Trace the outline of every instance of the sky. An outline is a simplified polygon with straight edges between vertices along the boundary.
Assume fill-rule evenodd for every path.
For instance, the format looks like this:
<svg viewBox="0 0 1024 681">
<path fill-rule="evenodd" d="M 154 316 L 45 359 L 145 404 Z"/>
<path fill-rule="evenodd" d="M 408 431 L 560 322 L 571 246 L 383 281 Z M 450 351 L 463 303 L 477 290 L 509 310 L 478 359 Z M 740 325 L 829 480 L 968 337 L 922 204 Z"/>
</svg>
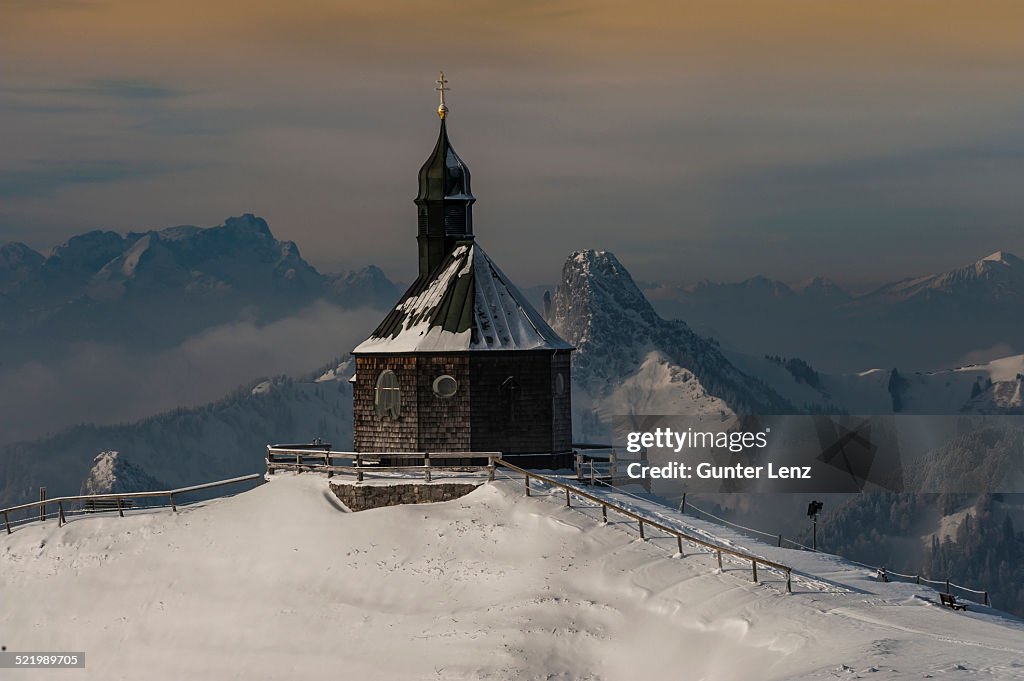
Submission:
<svg viewBox="0 0 1024 681">
<path fill-rule="evenodd" d="M 252 212 L 266 218 L 278 238 L 295 240 L 306 258 L 326 272 L 377 264 L 398 282 L 415 276 L 415 176 L 437 135 L 435 79 L 442 68 L 451 82 L 449 136 L 473 172 L 476 237 L 511 277 L 523 286 L 554 282 L 567 253 L 578 248 L 612 249 L 639 280 L 684 283 L 706 278 L 727 281 L 762 274 L 794 282 L 820 274 L 856 286 L 959 266 L 1001 249 L 1024 255 L 1024 3 L 927 1 L 851 2 L 509 1 L 360 3 L 325 0 L 175 0 L 3 0 L 0 4 L 0 242 L 22 241 L 44 252 L 74 234 L 90 229 L 139 230 L 182 224 L 217 225 L 230 215 Z"/>
</svg>

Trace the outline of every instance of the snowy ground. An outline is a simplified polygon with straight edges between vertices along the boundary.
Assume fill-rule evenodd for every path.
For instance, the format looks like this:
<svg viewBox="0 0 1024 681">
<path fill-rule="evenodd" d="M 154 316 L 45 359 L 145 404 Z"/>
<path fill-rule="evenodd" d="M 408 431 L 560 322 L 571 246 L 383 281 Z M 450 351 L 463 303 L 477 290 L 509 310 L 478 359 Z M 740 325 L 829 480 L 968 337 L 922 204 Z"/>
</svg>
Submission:
<svg viewBox="0 0 1024 681">
<path fill-rule="evenodd" d="M 9 651 L 86 650 L 87 670 L 7 671 L 3 679 L 385 679 L 710 679 L 1019 679 L 1024 677 L 1024 624 L 981 608 L 958 614 L 936 606 L 934 593 L 912 585 L 874 583 L 865 572 L 831 557 L 781 550 L 740 537 L 722 536 L 803 571 L 788 596 L 778 575 L 764 574 L 765 584 L 752 584 L 748 565 L 729 564 L 719 573 L 712 558 L 689 549 L 681 559 L 668 539 L 640 541 L 622 518 L 602 527 L 594 510 L 566 510 L 563 496 L 523 498 L 521 482 L 497 482 L 453 502 L 346 513 L 328 492 L 325 477 L 279 473 L 271 483 L 237 496 L 173 512 L 76 519 L 66 526 L 30 524 L 0 538 L 0 642 Z M 674 516 L 697 531 L 719 530 Z"/>
</svg>

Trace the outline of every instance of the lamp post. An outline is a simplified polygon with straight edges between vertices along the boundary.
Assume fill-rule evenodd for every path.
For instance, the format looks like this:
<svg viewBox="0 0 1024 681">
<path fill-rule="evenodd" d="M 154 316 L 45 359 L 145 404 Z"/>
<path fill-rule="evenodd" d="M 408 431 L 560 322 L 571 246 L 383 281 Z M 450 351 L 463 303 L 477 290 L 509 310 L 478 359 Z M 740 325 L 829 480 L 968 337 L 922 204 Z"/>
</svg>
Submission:
<svg viewBox="0 0 1024 681">
<path fill-rule="evenodd" d="M 808 505 L 807 514 L 812 521 L 812 550 L 816 551 L 817 522 L 819 513 L 823 507 L 823 503 L 813 499 Z"/>
</svg>

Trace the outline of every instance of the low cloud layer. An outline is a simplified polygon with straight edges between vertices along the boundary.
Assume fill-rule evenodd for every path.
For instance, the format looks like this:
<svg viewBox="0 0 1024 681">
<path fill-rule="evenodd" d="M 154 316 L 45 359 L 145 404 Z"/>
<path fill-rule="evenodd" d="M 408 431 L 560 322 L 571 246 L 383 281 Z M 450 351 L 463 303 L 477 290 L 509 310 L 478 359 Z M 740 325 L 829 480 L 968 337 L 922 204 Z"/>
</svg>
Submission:
<svg viewBox="0 0 1024 681">
<path fill-rule="evenodd" d="M 131 421 L 181 406 L 197 405 L 218 399 L 235 388 L 262 376 L 304 374 L 348 353 L 379 322 L 380 310 L 345 310 L 321 301 L 287 318 L 264 326 L 243 322 L 215 327 L 191 338 L 170 350 L 152 354 L 128 352 L 115 345 L 84 344 L 68 355 L 48 363 L 34 362 L 7 369 L 0 376 L 0 434 L 0 443 L 38 437 L 76 423 L 87 422 L 103 424 Z"/>
</svg>

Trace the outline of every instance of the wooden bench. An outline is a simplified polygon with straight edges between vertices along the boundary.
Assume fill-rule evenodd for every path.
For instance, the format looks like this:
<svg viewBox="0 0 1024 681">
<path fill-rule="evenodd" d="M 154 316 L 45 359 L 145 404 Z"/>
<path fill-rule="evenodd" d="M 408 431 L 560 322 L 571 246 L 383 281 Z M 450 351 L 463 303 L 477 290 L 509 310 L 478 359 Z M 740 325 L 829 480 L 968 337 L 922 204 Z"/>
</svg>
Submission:
<svg viewBox="0 0 1024 681">
<path fill-rule="evenodd" d="M 964 603 L 959 603 L 954 595 L 944 593 L 940 593 L 940 597 L 942 605 L 956 610 L 966 610 L 968 606 Z"/>
</svg>

